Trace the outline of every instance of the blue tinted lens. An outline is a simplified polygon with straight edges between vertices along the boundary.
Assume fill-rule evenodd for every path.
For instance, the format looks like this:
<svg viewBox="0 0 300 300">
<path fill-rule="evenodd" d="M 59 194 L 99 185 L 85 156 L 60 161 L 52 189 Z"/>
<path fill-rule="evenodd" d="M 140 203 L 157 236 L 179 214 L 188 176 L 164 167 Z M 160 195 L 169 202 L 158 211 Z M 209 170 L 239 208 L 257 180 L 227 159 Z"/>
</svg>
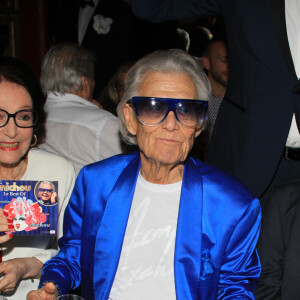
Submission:
<svg viewBox="0 0 300 300">
<path fill-rule="evenodd" d="M 169 106 L 167 102 L 159 101 L 155 99 L 139 99 L 135 104 L 136 111 L 138 119 L 140 122 L 146 125 L 156 125 L 160 123 L 164 118 L 167 112 L 168 112 L 168 108 Z"/>
<path fill-rule="evenodd" d="M 180 102 L 176 104 L 176 115 L 180 123 L 188 127 L 195 127 L 201 125 L 204 119 L 206 114 L 206 110 L 205 106 L 201 103 L 200 103 L 196 101 L 194 102 Z"/>
</svg>

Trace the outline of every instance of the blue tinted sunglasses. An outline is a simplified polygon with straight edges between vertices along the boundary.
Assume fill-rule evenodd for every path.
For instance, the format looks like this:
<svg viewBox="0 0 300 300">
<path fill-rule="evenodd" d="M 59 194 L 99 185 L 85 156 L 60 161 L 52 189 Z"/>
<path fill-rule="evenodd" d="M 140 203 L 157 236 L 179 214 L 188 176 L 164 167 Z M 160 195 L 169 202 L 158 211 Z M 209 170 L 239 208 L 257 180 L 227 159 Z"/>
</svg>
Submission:
<svg viewBox="0 0 300 300">
<path fill-rule="evenodd" d="M 43 192 L 52 193 L 53 191 L 53 189 L 51 189 L 39 188 L 39 191 Z"/>
<path fill-rule="evenodd" d="M 208 100 L 177 99 L 168 98 L 146 97 L 133 97 L 131 101 L 135 111 L 138 121 L 144 125 L 151 126 L 155 126 L 162 123 L 168 116 L 169 112 L 173 111 L 177 121 L 182 125 L 186 127 L 190 127 L 194 128 L 200 126 L 203 122 L 205 118 L 208 106 Z"/>
</svg>

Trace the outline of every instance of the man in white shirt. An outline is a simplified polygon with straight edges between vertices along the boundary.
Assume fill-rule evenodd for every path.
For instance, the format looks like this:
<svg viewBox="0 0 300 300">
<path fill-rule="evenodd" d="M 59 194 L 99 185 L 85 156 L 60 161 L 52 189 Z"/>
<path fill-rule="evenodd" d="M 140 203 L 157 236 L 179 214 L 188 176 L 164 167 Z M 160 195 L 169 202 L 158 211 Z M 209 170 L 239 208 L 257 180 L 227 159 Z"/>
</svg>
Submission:
<svg viewBox="0 0 300 300">
<path fill-rule="evenodd" d="M 73 44 L 64 43 L 53 46 L 47 53 L 42 63 L 41 82 L 42 88 L 44 93 L 47 97 L 45 108 L 47 113 L 46 130 L 46 140 L 44 144 L 40 146 L 41 148 L 67 157 L 72 160 L 77 174 L 84 165 L 97 161 L 122 152 L 119 130 L 118 119 L 110 113 L 99 108 L 96 101 L 93 100 L 94 78 L 94 61 L 92 52 L 86 48 Z"/>
</svg>

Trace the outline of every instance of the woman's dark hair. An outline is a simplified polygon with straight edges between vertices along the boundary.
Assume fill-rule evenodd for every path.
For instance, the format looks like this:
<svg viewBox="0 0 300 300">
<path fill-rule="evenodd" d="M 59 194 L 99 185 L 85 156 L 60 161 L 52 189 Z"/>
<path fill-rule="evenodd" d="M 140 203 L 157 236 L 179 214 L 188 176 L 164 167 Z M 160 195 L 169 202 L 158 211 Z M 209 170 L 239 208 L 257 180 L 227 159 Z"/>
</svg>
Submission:
<svg viewBox="0 0 300 300">
<path fill-rule="evenodd" d="M 7 56 L 0 56 L 0 83 L 6 81 L 17 84 L 25 88 L 29 94 L 31 98 L 34 109 L 38 111 L 38 122 L 33 131 L 37 138 L 36 146 L 44 142 L 45 134 L 45 124 L 46 116 L 45 112 L 43 108 L 45 102 L 45 98 L 42 92 L 39 82 L 36 77 L 32 71 L 24 62 L 19 59 L 13 57 Z"/>
</svg>

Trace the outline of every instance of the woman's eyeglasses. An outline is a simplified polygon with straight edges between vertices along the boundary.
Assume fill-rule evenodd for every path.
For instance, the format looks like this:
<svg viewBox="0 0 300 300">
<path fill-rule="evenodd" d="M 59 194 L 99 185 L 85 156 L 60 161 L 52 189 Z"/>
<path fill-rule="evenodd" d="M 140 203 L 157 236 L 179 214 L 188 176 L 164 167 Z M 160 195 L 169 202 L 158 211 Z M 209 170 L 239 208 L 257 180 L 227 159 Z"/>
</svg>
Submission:
<svg viewBox="0 0 300 300">
<path fill-rule="evenodd" d="M 28 109 L 17 111 L 17 112 L 13 114 L 9 114 L 7 111 L 0 109 L 0 127 L 4 127 L 8 122 L 10 118 L 13 118 L 15 123 L 17 127 L 24 128 L 28 128 L 33 127 L 37 125 L 38 117 L 38 113 L 36 110 Z"/>
<path fill-rule="evenodd" d="M 205 118 L 208 106 L 208 101 L 204 100 L 178 99 L 165 98 L 149 97 L 133 97 L 131 101 L 137 116 L 138 121 L 144 125 L 150 126 L 154 126 L 160 124 L 165 120 L 168 115 L 170 111 L 173 111 L 176 118 L 178 122 L 182 125 L 186 127 L 190 127 L 194 128 L 200 126 L 203 122 Z"/>
</svg>

